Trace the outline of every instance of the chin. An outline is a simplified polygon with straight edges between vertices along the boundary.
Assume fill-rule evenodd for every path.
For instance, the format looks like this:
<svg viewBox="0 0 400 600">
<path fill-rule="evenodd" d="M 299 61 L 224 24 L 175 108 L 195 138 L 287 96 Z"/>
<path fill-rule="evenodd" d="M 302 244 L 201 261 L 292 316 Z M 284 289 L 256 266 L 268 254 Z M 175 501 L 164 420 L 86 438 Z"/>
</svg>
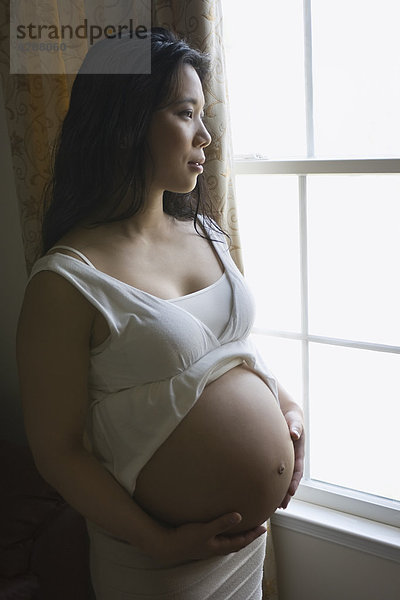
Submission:
<svg viewBox="0 0 400 600">
<path fill-rule="evenodd" d="M 170 186 L 172 187 L 165 190 L 166 191 L 168 191 L 172 193 L 177 193 L 184 194 L 188 193 L 192 191 L 196 188 L 197 182 L 193 183 L 189 185 L 185 186 Z"/>
</svg>

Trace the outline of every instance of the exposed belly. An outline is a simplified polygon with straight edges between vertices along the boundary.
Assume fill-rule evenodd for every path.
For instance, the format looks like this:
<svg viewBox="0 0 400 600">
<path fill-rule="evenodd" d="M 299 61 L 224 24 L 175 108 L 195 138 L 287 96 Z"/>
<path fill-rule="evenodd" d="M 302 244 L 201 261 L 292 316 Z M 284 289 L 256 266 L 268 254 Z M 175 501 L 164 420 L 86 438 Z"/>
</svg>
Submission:
<svg viewBox="0 0 400 600">
<path fill-rule="evenodd" d="M 270 389 L 258 376 L 243 366 L 232 369 L 206 387 L 195 405 L 141 471 L 137 480 L 134 498 L 147 512 L 159 520 L 174 525 L 190 522 L 211 520 L 227 512 L 239 511 L 244 519 L 232 532 L 246 530 L 262 523 L 271 516 L 282 501 L 289 487 L 294 467 L 294 450 L 286 422 Z"/>
</svg>

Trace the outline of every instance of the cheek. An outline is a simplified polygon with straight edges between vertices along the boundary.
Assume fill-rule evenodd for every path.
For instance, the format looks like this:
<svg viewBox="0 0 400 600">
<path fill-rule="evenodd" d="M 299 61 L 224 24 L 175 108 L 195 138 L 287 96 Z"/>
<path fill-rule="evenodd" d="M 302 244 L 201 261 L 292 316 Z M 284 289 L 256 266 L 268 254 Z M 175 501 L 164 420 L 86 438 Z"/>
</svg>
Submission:
<svg viewBox="0 0 400 600">
<path fill-rule="evenodd" d="M 184 149 L 189 142 L 190 138 L 190 128 L 182 126 L 176 126 L 171 128 L 166 132 L 165 139 L 167 144 L 169 145 L 170 149 L 176 149 L 174 150 Z"/>
<path fill-rule="evenodd" d="M 192 142 L 191 131 L 189 124 L 182 121 L 166 119 L 162 121 L 155 121 L 150 128 L 149 133 L 148 141 L 153 161 L 153 166 L 158 176 L 165 177 L 171 174 L 187 160 L 190 155 Z"/>
<path fill-rule="evenodd" d="M 171 128 L 170 130 L 165 132 L 157 150 L 158 156 L 160 156 L 164 163 L 174 164 L 177 160 L 184 161 L 190 152 L 190 136 L 188 136 L 186 132 Z"/>
</svg>

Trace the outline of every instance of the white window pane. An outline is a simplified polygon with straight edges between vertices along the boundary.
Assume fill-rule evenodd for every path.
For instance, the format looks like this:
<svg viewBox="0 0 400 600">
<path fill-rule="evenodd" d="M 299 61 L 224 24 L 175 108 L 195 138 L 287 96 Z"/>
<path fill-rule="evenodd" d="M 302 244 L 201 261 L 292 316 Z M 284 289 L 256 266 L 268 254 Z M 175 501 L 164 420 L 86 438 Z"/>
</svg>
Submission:
<svg viewBox="0 0 400 600">
<path fill-rule="evenodd" d="M 374 176 L 311 176 L 307 177 L 308 201 L 308 251 L 309 273 L 309 329 L 311 334 L 400 346 L 400 176 Z"/>
<path fill-rule="evenodd" d="M 252 334 L 251 337 L 258 349 L 265 363 L 286 390 L 300 406 L 303 406 L 302 377 L 302 366 L 301 341 L 279 338 L 256 334 Z"/>
<path fill-rule="evenodd" d="M 222 1 L 225 54 L 234 154 L 260 153 L 269 157 L 306 156 L 303 30 L 302 3 L 297 0 L 285 0 L 285 2 L 276 2 L 256 0 L 246 0 L 245 9 L 231 0 Z M 250 17 L 246 22 L 243 10 Z"/>
<path fill-rule="evenodd" d="M 238 209 L 238 217 L 244 264 L 246 278 L 256 298 L 257 309 L 256 326 L 275 330 L 298 331 L 300 327 L 299 239 L 298 210 L 298 185 L 296 176 L 237 175 L 235 181 Z"/>
<path fill-rule="evenodd" d="M 310 348 L 310 456 L 311 478 L 334 484 L 393 499 L 400 500 L 400 485 L 398 459 L 398 425 L 400 421 L 400 355 L 345 348 L 311 343 Z"/>
<path fill-rule="evenodd" d="M 400 12 L 400 0 L 337 0 L 330 2 L 323 0 L 313 0 L 311 4 L 312 22 L 313 78 L 315 144 L 315 157 L 347 157 L 400 156 L 400 38 L 399 34 Z"/>
</svg>

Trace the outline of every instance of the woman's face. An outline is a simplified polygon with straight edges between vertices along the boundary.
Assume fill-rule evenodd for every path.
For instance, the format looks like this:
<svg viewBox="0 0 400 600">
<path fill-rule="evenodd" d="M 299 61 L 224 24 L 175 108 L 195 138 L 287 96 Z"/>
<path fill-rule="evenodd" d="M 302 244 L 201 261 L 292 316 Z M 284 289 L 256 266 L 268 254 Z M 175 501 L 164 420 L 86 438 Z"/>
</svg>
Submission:
<svg viewBox="0 0 400 600">
<path fill-rule="evenodd" d="M 200 80 L 195 70 L 192 66 L 185 64 L 181 68 L 180 81 L 180 91 L 178 97 L 171 103 L 153 114 L 147 138 L 148 147 L 152 158 L 147 160 L 147 175 L 153 190 L 169 191 L 183 193 L 187 193 L 194 189 L 198 175 L 202 172 L 202 168 L 189 163 L 197 162 L 203 163 L 205 159 L 204 148 L 210 144 L 211 138 L 202 121 L 204 102 L 204 97 Z"/>
</svg>

